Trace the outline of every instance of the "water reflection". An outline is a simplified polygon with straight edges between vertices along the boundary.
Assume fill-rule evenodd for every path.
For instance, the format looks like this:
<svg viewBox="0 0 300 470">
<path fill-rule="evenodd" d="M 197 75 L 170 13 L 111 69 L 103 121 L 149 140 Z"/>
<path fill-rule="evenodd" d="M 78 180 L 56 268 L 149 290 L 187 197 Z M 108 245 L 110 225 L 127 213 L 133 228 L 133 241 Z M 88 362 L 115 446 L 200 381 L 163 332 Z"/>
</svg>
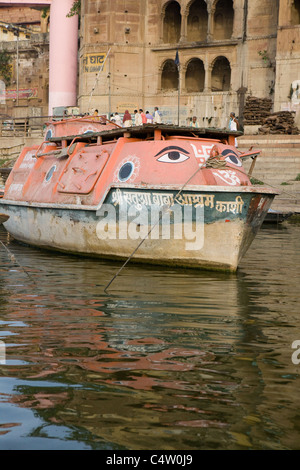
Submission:
<svg viewBox="0 0 300 470">
<path fill-rule="evenodd" d="M 10 242 L 9 247 L 22 267 L 12 261 L 5 251 L 0 251 L 0 327 L 0 340 L 5 342 L 7 354 L 6 365 L 1 367 L 0 390 L 0 448 L 15 448 L 177 449 L 299 449 L 299 400 L 297 390 L 299 368 L 291 362 L 291 343 L 299 338 L 298 291 L 298 267 L 300 259 L 300 227 L 287 225 L 284 230 L 270 228 L 261 232 L 236 275 L 129 265 L 116 280 L 107 294 L 102 291 L 118 269 L 118 264 L 44 252 Z M 6 241 L 6 233 L 1 231 L 1 241 Z"/>
</svg>

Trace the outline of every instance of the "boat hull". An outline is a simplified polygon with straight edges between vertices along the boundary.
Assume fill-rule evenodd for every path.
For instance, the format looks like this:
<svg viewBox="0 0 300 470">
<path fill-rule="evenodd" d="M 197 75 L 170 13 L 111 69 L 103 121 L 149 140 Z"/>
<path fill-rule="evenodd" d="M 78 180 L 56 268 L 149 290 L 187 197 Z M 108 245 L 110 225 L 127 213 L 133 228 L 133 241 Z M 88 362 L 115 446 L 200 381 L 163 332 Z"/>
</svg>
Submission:
<svg viewBox="0 0 300 470">
<path fill-rule="evenodd" d="M 3 225 L 16 240 L 38 247 L 76 254 L 96 256 L 112 259 L 126 259 L 131 256 L 133 261 L 147 263 L 185 267 L 235 271 L 241 259 L 249 248 L 266 215 L 274 197 L 271 192 L 246 188 L 211 187 L 191 188 L 179 192 L 174 189 L 112 187 L 107 193 L 102 203 L 97 207 L 38 204 L 1 200 L 1 210 L 10 217 Z"/>
</svg>

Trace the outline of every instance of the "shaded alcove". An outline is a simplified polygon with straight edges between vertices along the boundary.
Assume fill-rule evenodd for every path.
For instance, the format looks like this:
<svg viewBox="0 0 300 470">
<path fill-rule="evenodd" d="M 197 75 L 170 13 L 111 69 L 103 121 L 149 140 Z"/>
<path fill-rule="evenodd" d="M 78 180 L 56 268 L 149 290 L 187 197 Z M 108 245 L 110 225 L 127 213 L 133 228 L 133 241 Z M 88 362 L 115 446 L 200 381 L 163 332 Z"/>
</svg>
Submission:
<svg viewBox="0 0 300 470">
<path fill-rule="evenodd" d="M 175 60 L 168 59 L 164 64 L 162 69 L 161 82 L 161 88 L 165 90 L 171 90 L 178 89 L 179 77 L 178 73 L 178 69 L 174 61 Z"/>
<path fill-rule="evenodd" d="M 219 40 L 226 39 L 230 39 L 232 35 L 233 29 L 234 10 L 233 5 L 233 0 L 219 0 L 216 5 L 214 16 L 214 39 Z"/>
<path fill-rule="evenodd" d="M 190 6 L 187 22 L 187 40 L 191 42 L 203 41 L 206 40 L 207 35 L 208 23 L 208 18 L 207 5 L 204 0 L 195 0 Z"/>
<path fill-rule="evenodd" d="M 185 77 L 185 87 L 187 92 L 203 92 L 204 88 L 205 80 L 205 70 L 203 62 L 200 59 L 196 58 L 190 61 L 187 66 Z"/>
<path fill-rule="evenodd" d="M 227 58 L 221 56 L 215 59 L 212 70 L 211 79 L 211 89 L 213 92 L 226 91 L 230 91 L 231 77 L 231 69 L 230 64 Z"/>
<path fill-rule="evenodd" d="M 179 42 L 180 38 L 181 30 L 181 19 L 180 6 L 177 1 L 172 1 L 166 6 L 165 10 L 163 24 L 163 39 L 164 43 L 175 43 Z"/>
</svg>

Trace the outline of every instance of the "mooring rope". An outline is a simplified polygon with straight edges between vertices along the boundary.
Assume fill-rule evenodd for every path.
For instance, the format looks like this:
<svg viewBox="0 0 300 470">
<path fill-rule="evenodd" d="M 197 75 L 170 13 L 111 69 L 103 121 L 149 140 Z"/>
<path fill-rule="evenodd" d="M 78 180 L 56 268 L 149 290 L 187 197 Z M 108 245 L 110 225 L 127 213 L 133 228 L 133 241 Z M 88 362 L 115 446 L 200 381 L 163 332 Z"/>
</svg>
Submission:
<svg viewBox="0 0 300 470">
<path fill-rule="evenodd" d="M 25 269 L 17 260 L 15 256 L 0 239 L 1 246 L 2 245 L 8 254 L 10 258 L 11 262 L 17 264 L 23 271 L 34 284 L 36 284 L 36 282 L 34 280 Z"/>
<path fill-rule="evenodd" d="M 158 219 L 155 224 L 152 225 L 149 230 L 147 234 L 141 241 L 133 251 L 111 280 L 106 286 L 104 289 L 104 293 L 105 291 L 106 293 L 108 288 L 117 277 L 123 269 L 128 263 L 129 262 L 140 247 L 149 236 L 152 231 L 160 221 L 162 219 L 163 213 L 170 209 L 171 205 L 173 205 L 173 202 L 170 202 L 170 203 L 163 206 L 161 208 L 160 214 Z M 174 198 L 174 201 L 176 201 L 178 197 L 179 197 L 181 193 L 188 184 L 196 175 L 206 164 L 208 162 L 206 162 L 200 166 L 197 169 L 188 179 L 181 188 L 178 192 Z"/>
</svg>

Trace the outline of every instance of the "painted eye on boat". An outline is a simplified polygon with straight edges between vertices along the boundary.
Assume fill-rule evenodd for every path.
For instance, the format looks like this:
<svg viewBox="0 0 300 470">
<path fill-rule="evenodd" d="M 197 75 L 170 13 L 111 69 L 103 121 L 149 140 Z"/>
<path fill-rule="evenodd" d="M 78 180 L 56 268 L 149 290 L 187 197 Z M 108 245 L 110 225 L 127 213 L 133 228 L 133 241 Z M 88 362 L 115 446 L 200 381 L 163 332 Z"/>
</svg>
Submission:
<svg viewBox="0 0 300 470">
<path fill-rule="evenodd" d="M 161 155 L 157 160 L 157 161 L 167 163 L 181 163 L 189 159 L 188 152 L 180 147 L 176 147 L 176 146 L 172 147 L 172 146 L 164 149 L 154 156 L 156 157 L 160 155 Z"/>
<path fill-rule="evenodd" d="M 226 149 L 222 151 L 222 155 L 227 158 L 224 159 L 227 161 L 227 162 L 239 167 L 243 166 L 241 161 L 233 150 L 229 149 Z"/>
<path fill-rule="evenodd" d="M 190 158 L 188 156 L 177 151 L 172 151 L 162 155 L 159 159 L 158 157 L 157 161 L 168 163 L 180 163 Z"/>
<path fill-rule="evenodd" d="M 225 159 L 227 162 L 235 165 L 239 167 L 243 166 L 242 165 L 242 163 L 238 157 L 234 155 L 228 155 Z"/>
</svg>

